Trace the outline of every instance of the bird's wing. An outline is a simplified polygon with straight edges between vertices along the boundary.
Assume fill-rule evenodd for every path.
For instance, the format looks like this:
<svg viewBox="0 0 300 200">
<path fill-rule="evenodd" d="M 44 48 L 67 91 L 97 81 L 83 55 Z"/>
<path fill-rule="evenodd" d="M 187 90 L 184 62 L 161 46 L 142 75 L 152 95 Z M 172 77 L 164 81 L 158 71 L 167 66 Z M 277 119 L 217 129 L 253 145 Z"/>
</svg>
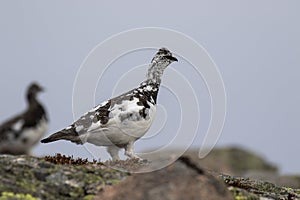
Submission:
<svg viewBox="0 0 300 200">
<path fill-rule="evenodd" d="M 92 132 L 95 130 L 105 130 L 110 124 L 108 124 L 109 120 L 113 117 L 110 112 L 112 111 L 117 104 L 121 104 L 122 101 L 131 100 L 137 95 L 137 92 L 138 88 L 136 88 L 111 99 L 102 103 L 95 107 L 93 109 L 86 113 L 70 126 L 69 128 L 74 127 L 77 133 L 80 135 L 87 132 Z"/>
<path fill-rule="evenodd" d="M 0 126 L 0 140 L 2 140 L 6 138 L 8 133 L 18 134 L 20 130 L 21 130 L 24 123 L 23 117 L 24 115 L 24 113 L 22 113 L 6 121 L 2 124 Z"/>
<path fill-rule="evenodd" d="M 107 100 L 109 101 L 104 102 L 101 104 L 93 108 L 93 109 L 86 113 L 82 116 L 75 122 L 69 127 L 65 128 L 67 129 L 73 127 L 74 127 L 74 130 L 80 135 L 89 131 L 91 131 L 92 128 L 96 126 L 97 128 L 100 126 L 105 126 L 107 123 L 109 119 L 109 111 L 111 104 L 111 100 Z"/>
</svg>

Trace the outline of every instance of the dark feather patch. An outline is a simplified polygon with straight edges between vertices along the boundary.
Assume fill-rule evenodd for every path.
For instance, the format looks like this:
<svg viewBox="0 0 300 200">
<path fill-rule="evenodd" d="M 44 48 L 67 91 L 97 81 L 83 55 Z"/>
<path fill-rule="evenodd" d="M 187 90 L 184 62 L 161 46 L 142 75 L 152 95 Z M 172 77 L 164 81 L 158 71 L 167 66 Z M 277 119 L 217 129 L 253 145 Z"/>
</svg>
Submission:
<svg viewBox="0 0 300 200">
<path fill-rule="evenodd" d="M 139 112 L 140 116 L 144 118 L 144 120 L 147 116 L 146 109 L 149 109 L 150 107 L 149 103 L 156 105 L 157 96 L 159 89 L 159 85 L 157 84 L 149 83 L 147 84 L 143 84 L 138 88 L 132 90 L 119 96 L 114 98 L 109 101 L 110 103 L 110 107 L 106 106 L 104 109 L 104 107 L 100 107 L 99 109 L 103 109 L 108 113 L 104 113 L 107 114 L 102 116 L 107 116 L 107 121 L 103 121 L 106 122 L 106 124 L 109 119 L 109 108 L 113 108 L 115 104 L 122 104 L 122 102 L 127 101 L 133 101 L 135 97 L 136 98 L 140 99 L 137 103 L 138 106 L 143 106 L 143 107 Z M 148 90 L 146 86 L 150 86 L 153 90 Z M 122 120 L 124 117 L 126 116 L 122 116 Z M 122 107 L 119 108 L 122 110 Z"/>
<path fill-rule="evenodd" d="M 107 101 L 109 102 L 103 106 L 102 106 L 98 109 L 96 113 L 97 113 L 96 116 L 98 120 L 99 120 L 101 124 L 106 124 L 108 122 L 109 118 L 109 113 L 110 113 L 109 109 L 111 105 L 111 101 Z"/>
</svg>

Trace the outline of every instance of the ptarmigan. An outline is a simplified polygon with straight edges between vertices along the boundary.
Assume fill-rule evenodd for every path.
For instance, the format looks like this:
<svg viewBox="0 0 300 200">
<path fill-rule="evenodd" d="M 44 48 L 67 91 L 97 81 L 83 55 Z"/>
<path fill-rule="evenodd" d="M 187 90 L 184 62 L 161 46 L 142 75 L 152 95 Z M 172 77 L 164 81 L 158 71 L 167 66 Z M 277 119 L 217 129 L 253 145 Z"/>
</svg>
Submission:
<svg viewBox="0 0 300 200">
<path fill-rule="evenodd" d="M 28 87 L 26 96 L 28 104 L 28 108 L 22 113 L 14 117 L 0 125 L 0 153 L 5 154 L 11 154 L 15 155 L 26 154 L 31 154 L 30 150 L 33 148 L 36 143 L 38 143 L 47 130 L 47 126 L 48 122 L 47 115 L 44 108 L 39 102 L 36 97 L 39 92 L 43 91 L 42 87 L 40 87 L 37 83 L 33 83 Z"/>
<path fill-rule="evenodd" d="M 118 153 L 121 147 L 125 149 L 125 155 L 131 158 L 136 158 L 140 159 L 134 152 L 133 146 L 135 141 L 142 137 L 149 129 L 154 119 L 156 111 L 156 104 L 157 96 L 161 82 L 161 78 L 165 69 L 174 61 L 178 61 L 167 48 L 161 48 L 155 55 L 150 64 L 146 78 L 146 80 L 141 83 L 140 86 L 121 95 L 104 102 L 94 108 L 84 115 L 71 125 L 64 129 L 51 135 L 47 138 L 42 140 L 41 143 L 46 143 L 61 140 L 68 140 L 78 144 L 82 144 L 87 142 L 99 146 L 106 146 L 108 152 L 114 161 L 119 159 Z"/>
</svg>

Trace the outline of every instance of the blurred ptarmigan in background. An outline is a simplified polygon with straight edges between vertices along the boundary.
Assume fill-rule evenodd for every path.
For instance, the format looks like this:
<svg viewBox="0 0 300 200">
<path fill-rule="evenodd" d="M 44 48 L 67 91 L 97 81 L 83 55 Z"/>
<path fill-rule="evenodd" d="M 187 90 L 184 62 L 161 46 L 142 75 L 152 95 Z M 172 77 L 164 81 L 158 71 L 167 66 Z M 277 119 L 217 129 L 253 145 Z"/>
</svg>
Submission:
<svg viewBox="0 0 300 200">
<path fill-rule="evenodd" d="M 135 154 L 133 146 L 135 141 L 144 136 L 149 129 L 154 119 L 156 111 L 156 102 L 162 76 L 165 69 L 174 61 L 178 61 L 167 48 L 161 48 L 155 55 L 149 66 L 145 81 L 140 84 L 140 86 L 121 95 L 104 102 L 91 110 L 84 115 L 71 125 L 64 129 L 51 135 L 47 138 L 42 140 L 41 143 L 46 143 L 61 140 L 68 140 L 78 144 L 82 144 L 87 142 L 99 146 L 106 146 L 108 152 L 111 156 L 113 160 L 119 160 L 119 155 L 118 153 L 121 147 L 125 149 L 125 155 L 131 158 L 140 158 Z"/>
<path fill-rule="evenodd" d="M 14 155 L 29 154 L 34 145 L 38 143 L 47 130 L 48 125 L 48 121 L 46 111 L 37 99 L 37 94 L 44 89 L 36 83 L 33 83 L 28 87 L 26 96 L 28 105 L 26 110 L 22 113 L 14 117 L 0 125 L 0 154 L 12 154 Z"/>
</svg>

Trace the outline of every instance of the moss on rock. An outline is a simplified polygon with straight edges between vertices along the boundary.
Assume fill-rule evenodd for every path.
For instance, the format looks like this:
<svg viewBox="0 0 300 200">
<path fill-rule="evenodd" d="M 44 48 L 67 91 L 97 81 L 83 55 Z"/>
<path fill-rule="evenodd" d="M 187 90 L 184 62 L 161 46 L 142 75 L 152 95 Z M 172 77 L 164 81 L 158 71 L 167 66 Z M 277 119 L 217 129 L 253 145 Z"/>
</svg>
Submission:
<svg viewBox="0 0 300 200">
<path fill-rule="evenodd" d="M 284 187 L 279 187 L 272 183 L 258 180 L 251 180 L 247 178 L 236 177 L 225 175 L 220 175 L 220 176 L 225 182 L 228 185 L 229 189 L 237 200 L 239 199 L 248 200 L 254 200 L 263 198 L 267 199 L 282 200 L 296 200 L 300 199 L 300 196 L 297 189 L 295 189 Z"/>
<path fill-rule="evenodd" d="M 142 164 L 134 160 L 100 163 L 95 161 L 89 162 L 84 159 L 75 160 L 71 157 L 63 156 L 57 158 L 48 156 L 49 162 L 41 158 L 37 158 L 29 156 L 20 156 L 0 155 L 0 200 L 12 200 L 17 199 L 28 200 L 47 199 L 51 200 L 64 199 L 81 199 L 88 200 L 97 198 L 97 194 L 101 193 L 107 185 L 115 185 L 122 181 L 127 188 L 126 177 L 130 174 L 107 167 L 103 164 L 117 168 L 128 169 L 135 169 Z M 243 178 L 224 175 L 219 175 L 227 185 L 227 187 L 236 200 L 255 200 L 266 199 L 295 200 L 300 199 L 300 190 L 289 187 L 280 187 L 269 182 L 259 181 Z M 188 166 L 194 166 L 191 160 Z M 164 178 L 166 178 L 171 174 L 167 173 Z M 181 174 L 187 170 L 176 173 Z"/>
<path fill-rule="evenodd" d="M 32 196 L 30 195 L 32 194 L 16 194 L 12 192 L 2 192 L 0 198 L 0 200 L 37 200 L 39 199 Z"/>
<path fill-rule="evenodd" d="M 114 184 L 128 175 L 127 173 L 122 172 L 94 163 L 87 163 L 84 159 L 84 165 L 76 164 L 77 165 L 68 164 L 60 165 L 51 163 L 42 159 L 29 156 L 20 156 L 0 155 L 0 193 L 2 192 L 0 200 L 9 199 L 79 199 L 90 199 L 99 192 L 102 191 L 105 186 Z"/>
</svg>

